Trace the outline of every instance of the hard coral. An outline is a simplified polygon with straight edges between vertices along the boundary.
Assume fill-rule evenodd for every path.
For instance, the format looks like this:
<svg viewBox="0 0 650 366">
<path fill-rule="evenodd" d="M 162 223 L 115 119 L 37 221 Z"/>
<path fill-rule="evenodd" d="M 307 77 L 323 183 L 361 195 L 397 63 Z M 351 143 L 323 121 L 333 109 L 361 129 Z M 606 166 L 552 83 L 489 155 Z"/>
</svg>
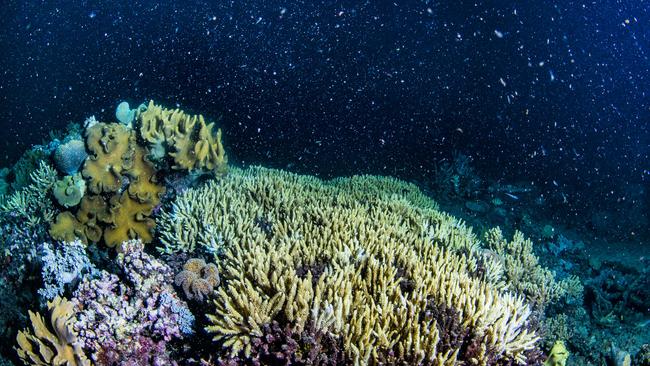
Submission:
<svg viewBox="0 0 650 366">
<path fill-rule="evenodd" d="M 74 314 L 73 304 L 67 300 L 58 297 L 47 304 L 50 317 L 49 325 L 39 313 L 29 312 L 33 331 L 24 330 L 18 333 L 17 340 L 19 346 L 16 350 L 20 358 L 25 364 L 46 366 L 50 365 L 87 366 L 91 365 L 90 361 L 85 356 L 81 347 L 77 342 L 77 336 L 70 324 Z"/>
<path fill-rule="evenodd" d="M 530 309 L 518 295 L 499 291 L 475 274 L 478 252 L 475 237 L 454 219 L 439 212 L 431 205 L 414 204 L 402 196 L 379 193 L 360 200 L 340 182 L 336 184 L 273 170 L 252 168 L 245 171 L 235 170 L 225 178 L 179 195 L 176 202 L 177 227 L 182 228 L 187 216 L 199 215 L 201 223 L 210 222 L 216 232 L 222 233 L 225 244 L 219 265 L 222 282 L 215 295 L 215 312 L 209 316 L 210 324 L 207 329 L 228 354 L 217 355 L 253 361 L 259 345 L 257 341 L 276 321 L 280 329 L 288 327 L 301 337 L 312 330 L 332 335 L 341 342 L 343 352 L 350 364 L 388 364 L 525 363 L 528 353 L 535 349 L 538 338 L 529 322 Z M 189 200 L 200 196 L 201 206 L 211 209 L 194 211 Z M 197 235 L 205 235 L 206 225 L 196 227 Z M 472 335 L 455 337 L 450 332 Z M 450 314 L 456 317 L 455 321 L 445 319 Z"/>
<path fill-rule="evenodd" d="M 150 101 L 148 107 L 138 115 L 140 137 L 145 141 L 156 151 L 164 150 L 174 161 L 173 169 L 210 171 L 211 172 L 222 173 L 226 170 L 227 158 L 221 140 L 221 129 L 215 130 L 214 123 L 206 123 L 202 115 L 189 115 L 177 109 L 173 110 L 163 108 Z M 158 158 L 163 157 L 158 152 Z"/>
<path fill-rule="evenodd" d="M 167 342 L 191 333 L 194 319 L 186 304 L 177 297 L 171 285 L 171 270 L 163 263 L 143 252 L 143 244 L 139 241 L 129 241 L 121 245 L 122 252 L 118 256 L 116 261 L 118 266 L 123 272 L 125 280 L 121 281 L 117 276 L 104 271 L 99 278 L 92 279 L 86 278 L 79 286 L 72 301 L 78 314 L 74 326 L 79 335 L 79 340 L 85 348 L 91 351 L 94 360 L 101 365 L 119 365 L 128 364 L 129 360 L 141 362 L 145 360 L 168 360 Z"/>
<path fill-rule="evenodd" d="M 188 299 L 201 301 L 213 292 L 215 286 L 219 285 L 219 276 L 217 267 L 214 263 L 207 264 L 203 259 L 197 258 L 191 258 L 185 263 L 181 272 L 176 275 L 175 280 L 175 284 L 183 289 L 185 295 Z"/>
<path fill-rule="evenodd" d="M 54 161 L 56 166 L 59 171 L 67 175 L 74 175 L 87 158 L 87 154 L 84 142 L 80 140 L 71 140 L 66 143 L 59 145 L 56 150 L 54 156 Z"/>
</svg>

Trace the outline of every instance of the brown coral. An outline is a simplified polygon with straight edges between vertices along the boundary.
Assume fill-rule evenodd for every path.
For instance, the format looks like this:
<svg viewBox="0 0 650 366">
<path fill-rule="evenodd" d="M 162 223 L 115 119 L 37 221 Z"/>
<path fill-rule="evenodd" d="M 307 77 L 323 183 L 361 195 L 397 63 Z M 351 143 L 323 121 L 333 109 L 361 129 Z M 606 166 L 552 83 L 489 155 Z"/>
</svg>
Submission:
<svg viewBox="0 0 650 366">
<path fill-rule="evenodd" d="M 73 315 L 73 304 L 65 299 L 58 297 L 47 304 L 50 317 L 50 321 L 48 325 L 41 315 L 30 311 L 29 315 L 32 323 L 32 331 L 24 330 L 19 332 L 17 338 L 18 346 L 16 350 L 20 358 L 25 364 L 41 366 L 51 365 L 88 366 L 92 363 L 87 359 L 81 347 L 76 341 L 76 335 L 72 329 L 70 322 Z"/>
<path fill-rule="evenodd" d="M 141 203 L 131 197 L 126 191 L 121 194 L 113 196 L 110 201 L 110 219 L 106 221 L 111 224 L 104 229 L 104 240 L 106 245 L 110 247 L 114 247 L 125 241 L 132 239 L 139 239 L 143 242 L 147 243 L 151 242 L 153 238 L 152 233 L 156 223 L 149 217 L 152 213 L 153 207 L 150 203 Z"/>
<path fill-rule="evenodd" d="M 188 299 L 201 301 L 214 291 L 214 287 L 218 285 L 220 281 L 217 267 L 214 263 L 207 264 L 203 259 L 197 258 L 190 258 L 185 264 L 182 271 L 175 276 L 175 285 L 182 287 L 185 294 Z"/>
<path fill-rule="evenodd" d="M 124 175 L 133 165 L 133 161 L 135 138 L 133 133 L 123 125 L 119 124 L 98 123 L 90 127 L 86 132 L 86 144 L 91 153 L 85 161 L 83 171 L 83 175 L 88 181 L 88 189 L 95 194 L 117 192 L 121 187 L 123 183 Z"/>
<path fill-rule="evenodd" d="M 98 242 L 103 238 L 108 246 L 113 247 L 129 239 L 140 239 L 144 242 L 151 242 L 154 223 L 149 217 L 155 206 L 159 204 L 165 188 L 157 182 L 155 166 L 147 159 L 148 151 L 145 147 L 136 145 L 135 132 L 120 124 L 97 123 L 86 130 L 86 144 L 91 153 L 84 164 L 83 175 L 88 180 L 88 189 L 94 194 L 83 197 L 75 216 L 71 212 L 61 213 L 49 231 L 55 239 L 69 241 L 78 238 L 85 242 Z"/>
<path fill-rule="evenodd" d="M 166 109 L 156 105 L 150 100 L 147 109 L 138 115 L 140 137 L 148 143 L 153 151 L 162 151 L 166 149 L 169 156 L 173 158 L 174 162 L 173 169 L 210 171 L 218 173 L 226 172 L 227 158 L 221 140 L 221 129 L 215 130 L 214 123 L 207 123 L 202 115 L 189 115 L 178 109 L 174 110 Z M 159 159 L 163 153 L 159 152 L 155 154 Z"/>
</svg>

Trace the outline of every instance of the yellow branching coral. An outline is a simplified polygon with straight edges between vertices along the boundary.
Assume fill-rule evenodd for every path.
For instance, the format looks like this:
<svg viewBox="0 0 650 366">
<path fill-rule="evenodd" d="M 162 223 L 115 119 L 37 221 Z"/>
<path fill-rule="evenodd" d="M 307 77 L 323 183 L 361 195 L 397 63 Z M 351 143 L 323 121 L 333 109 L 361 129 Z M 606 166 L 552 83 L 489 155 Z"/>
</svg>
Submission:
<svg viewBox="0 0 650 366">
<path fill-rule="evenodd" d="M 577 298 L 581 297 L 583 289 L 579 279 L 575 276 L 557 281 L 553 272 L 539 265 L 538 260 L 533 251 L 533 245 L 531 241 L 525 238 L 521 232 L 516 231 L 511 242 L 505 239 L 500 229 L 496 228 L 486 232 L 485 239 L 487 247 L 495 252 L 503 267 L 503 278 L 511 290 L 524 294 L 530 302 L 534 304 L 537 310 L 542 311 L 547 304 L 557 300 L 562 297 Z"/>
<path fill-rule="evenodd" d="M 162 158 L 167 150 L 168 155 L 174 159 L 174 169 L 213 171 L 217 173 L 222 173 L 226 170 L 227 158 L 221 140 L 221 129 L 215 130 L 214 123 L 207 123 L 202 115 L 189 115 L 177 109 L 173 110 L 163 108 L 150 101 L 147 109 L 138 114 L 138 125 L 141 138 L 148 143 L 155 158 Z"/>
<path fill-rule="evenodd" d="M 269 323 L 280 322 L 297 332 L 308 329 L 333 336 L 340 340 L 350 364 L 427 364 L 450 365 L 462 362 L 481 364 L 491 360 L 525 362 L 526 352 L 534 348 L 538 338 L 528 323 L 530 310 L 521 297 L 499 291 L 475 274 L 476 260 L 468 249 L 476 246 L 477 240 L 461 223 L 437 211 L 434 205 L 422 205 L 380 190 L 361 200 L 345 181 L 323 182 L 315 178 L 259 168 L 243 171 L 236 169 L 224 179 L 187 192 L 179 196 L 170 212 L 163 213 L 163 236 L 170 240 L 181 235 L 184 229 L 194 225 L 195 243 L 204 240 L 208 229 L 223 242 L 223 253 L 218 262 L 222 282 L 216 293 L 214 313 L 208 316 L 211 323 L 206 329 L 234 356 L 250 357 L 253 351 L 253 339 L 263 337 Z"/>
<path fill-rule="evenodd" d="M 133 167 L 133 158 L 135 142 L 135 136 L 126 126 L 114 123 L 97 123 L 86 130 L 86 144 L 91 153 L 86 160 L 82 171 L 83 175 L 88 181 L 88 189 L 95 194 L 116 192 L 122 187 L 124 174 Z"/>
<path fill-rule="evenodd" d="M 48 303 L 49 323 L 38 313 L 29 312 L 33 330 L 24 330 L 19 332 L 17 338 L 18 346 L 16 350 L 20 358 L 26 365 L 47 366 L 65 365 L 70 366 L 88 366 L 92 364 L 86 357 L 81 347 L 76 341 L 76 335 L 72 329 L 70 322 L 73 315 L 73 304 L 64 298 L 57 297 L 53 301 Z"/>
</svg>

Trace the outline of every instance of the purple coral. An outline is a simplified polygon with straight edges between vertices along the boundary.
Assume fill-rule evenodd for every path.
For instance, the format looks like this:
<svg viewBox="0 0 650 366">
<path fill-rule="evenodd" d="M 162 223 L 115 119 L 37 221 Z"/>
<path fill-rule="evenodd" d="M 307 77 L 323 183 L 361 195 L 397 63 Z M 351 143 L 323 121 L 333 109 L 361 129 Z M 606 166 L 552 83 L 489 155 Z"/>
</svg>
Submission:
<svg viewBox="0 0 650 366">
<path fill-rule="evenodd" d="M 119 365 L 170 364 L 166 350 L 166 343 L 176 339 L 180 339 L 186 334 L 191 333 L 194 319 L 186 304 L 178 298 L 171 284 L 171 268 L 142 251 L 143 245 L 138 241 L 124 242 L 116 263 L 123 272 L 126 281 L 121 282 L 116 275 L 103 271 L 99 278 L 83 281 L 78 287 L 73 300 L 78 316 L 73 328 L 78 332 L 78 338 L 90 352 L 94 361 L 99 365 Z"/>
</svg>

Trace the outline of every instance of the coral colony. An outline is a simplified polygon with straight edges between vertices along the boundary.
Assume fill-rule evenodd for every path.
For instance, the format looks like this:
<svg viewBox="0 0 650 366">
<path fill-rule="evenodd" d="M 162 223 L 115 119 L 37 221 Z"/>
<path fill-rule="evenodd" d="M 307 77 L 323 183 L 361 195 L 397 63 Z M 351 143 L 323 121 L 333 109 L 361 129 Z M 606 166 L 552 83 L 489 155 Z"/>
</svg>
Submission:
<svg viewBox="0 0 650 366">
<path fill-rule="evenodd" d="M 30 150 L 10 173 L 3 171 L 5 194 L 1 197 L 3 317 L 0 323 L 3 336 L 11 338 L 13 361 L 31 365 L 521 365 L 531 364 L 564 365 L 569 355 L 561 336 L 544 328 L 547 308 L 581 299 L 584 287 L 576 277 L 558 278 L 538 262 L 531 241 L 518 232 L 510 240 L 497 228 L 480 237 L 461 221 L 443 211 L 415 185 L 392 178 L 365 175 L 328 180 L 260 167 L 228 167 L 220 131 L 203 117 L 165 108 L 152 102 L 134 109 L 121 103 L 116 114 L 120 122 L 100 122 L 90 118 L 83 128 L 73 126 L 57 141 Z M 461 178 L 445 182 L 450 193 L 471 195 L 472 180 L 460 177 L 465 166 L 441 166 Z"/>
</svg>

